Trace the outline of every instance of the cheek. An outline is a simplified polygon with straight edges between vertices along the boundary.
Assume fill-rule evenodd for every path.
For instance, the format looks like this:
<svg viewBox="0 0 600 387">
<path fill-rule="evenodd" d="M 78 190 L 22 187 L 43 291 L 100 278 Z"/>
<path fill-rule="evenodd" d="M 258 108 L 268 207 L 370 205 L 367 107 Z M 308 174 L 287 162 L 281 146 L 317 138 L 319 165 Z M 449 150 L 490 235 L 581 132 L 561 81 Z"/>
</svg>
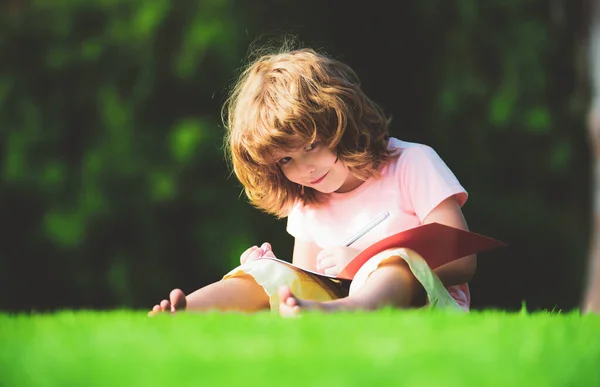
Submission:
<svg viewBox="0 0 600 387">
<path fill-rule="evenodd" d="M 339 173 L 349 172 L 348 171 L 348 170 L 344 163 L 340 160 L 336 158 L 334 158 L 333 163 L 333 168 Z"/>
<path fill-rule="evenodd" d="M 335 171 L 336 171 L 336 175 L 341 181 L 345 181 L 348 177 L 350 175 L 350 171 L 349 170 L 341 160 L 338 160 L 334 167 Z"/>
<path fill-rule="evenodd" d="M 323 150 L 318 156 L 318 163 L 322 166 L 326 166 L 337 167 L 339 163 L 336 163 L 337 158 L 336 154 L 332 152 L 333 151 L 326 149 L 328 150 Z"/>
<path fill-rule="evenodd" d="M 293 168 L 282 168 L 282 171 L 285 177 L 290 181 L 295 182 L 293 183 L 298 183 L 298 174 L 296 173 L 295 172 Z"/>
</svg>

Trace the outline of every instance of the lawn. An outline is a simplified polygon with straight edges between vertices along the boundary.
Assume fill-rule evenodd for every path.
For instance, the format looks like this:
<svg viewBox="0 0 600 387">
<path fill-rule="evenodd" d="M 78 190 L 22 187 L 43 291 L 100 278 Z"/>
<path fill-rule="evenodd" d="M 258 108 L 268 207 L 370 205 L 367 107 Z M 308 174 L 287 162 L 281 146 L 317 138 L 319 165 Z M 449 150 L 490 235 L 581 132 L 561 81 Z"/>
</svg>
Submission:
<svg viewBox="0 0 600 387">
<path fill-rule="evenodd" d="M 433 386 L 600 386 L 600 316 L 570 313 L 511 313 L 492 311 L 463 314 L 431 310 L 394 311 L 385 310 L 374 313 L 307 314 L 299 318 L 286 319 L 267 313 L 253 315 L 216 313 L 163 315 L 148 318 L 145 311 L 122 311 L 105 312 L 85 311 L 66 311 L 49 314 L 0 314 L 0 386 L 7 386 L 255 386 L 378 386 L 382 385 Z"/>
</svg>

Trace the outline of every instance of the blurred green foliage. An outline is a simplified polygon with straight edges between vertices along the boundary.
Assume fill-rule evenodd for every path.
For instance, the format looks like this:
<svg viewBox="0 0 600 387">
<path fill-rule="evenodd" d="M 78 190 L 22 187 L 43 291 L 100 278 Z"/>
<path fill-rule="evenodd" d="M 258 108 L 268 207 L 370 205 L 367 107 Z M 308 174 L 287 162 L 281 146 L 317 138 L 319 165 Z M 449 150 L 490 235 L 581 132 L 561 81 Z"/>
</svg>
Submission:
<svg viewBox="0 0 600 387">
<path fill-rule="evenodd" d="M 430 142 L 434 144 L 461 178 L 473 198 L 464 210 L 471 226 L 508 241 L 512 248 L 501 258 L 505 265 L 480 276 L 474 283 L 501 288 L 510 283 L 535 305 L 575 305 L 578 301 L 583 263 L 587 257 L 589 225 L 589 160 L 585 122 L 588 105 L 588 82 L 585 65 L 586 23 L 583 1 L 533 1 L 477 2 L 470 0 L 460 0 L 452 3 L 438 1 L 415 3 L 423 30 L 434 26 L 436 32 L 422 35 L 429 38 L 431 64 L 428 69 L 426 126 L 429 130 Z"/>
<path fill-rule="evenodd" d="M 2 246 L 2 307 L 50 307 L 73 304 L 83 306 L 139 305 L 154 299 L 176 284 L 180 273 L 187 273 L 199 284 L 218 279 L 253 239 L 248 206 L 238 199 L 241 189 L 231 178 L 223 159 L 222 141 L 223 131 L 218 110 L 239 55 L 235 39 L 235 20 L 228 1 L 196 2 L 159 1 L 103 1 L 35 2 L 29 5 L 4 6 L 0 23 L 1 49 L 6 54 L 0 76 L 2 164 L 1 202 L 4 234 Z M 15 299 L 18 290 L 33 287 L 42 293 Z"/>
<path fill-rule="evenodd" d="M 233 0 L 191 1 L 93 0 L 10 2 L 0 4 L 0 50 L 5 54 L 0 69 L 0 227 L 0 309 L 36 309 L 74 307 L 148 307 L 175 286 L 189 292 L 222 276 L 235 265 L 242 250 L 269 239 L 282 259 L 290 257 L 292 239 L 285 232 L 285 224 L 249 207 L 224 161 L 220 107 L 250 41 L 263 33 L 283 30 L 300 33 L 301 38 L 327 50 L 356 68 L 365 89 L 394 117 L 391 133 L 403 139 L 431 144 L 448 163 L 472 196 L 464 210 L 472 230 L 502 239 L 512 247 L 480 261 L 480 273 L 473 282 L 475 305 L 519 308 L 523 299 L 537 307 L 573 307 L 578 301 L 582 268 L 587 252 L 588 212 L 588 159 L 583 118 L 587 105 L 587 90 L 582 63 L 581 2 L 510 1 L 481 3 L 470 0 L 402 3 L 402 12 L 392 12 L 385 1 L 343 6 L 306 1 L 240 3 Z M 403 47 L 401 62 L 396 61 L 396 47 Z"/>
</svg>

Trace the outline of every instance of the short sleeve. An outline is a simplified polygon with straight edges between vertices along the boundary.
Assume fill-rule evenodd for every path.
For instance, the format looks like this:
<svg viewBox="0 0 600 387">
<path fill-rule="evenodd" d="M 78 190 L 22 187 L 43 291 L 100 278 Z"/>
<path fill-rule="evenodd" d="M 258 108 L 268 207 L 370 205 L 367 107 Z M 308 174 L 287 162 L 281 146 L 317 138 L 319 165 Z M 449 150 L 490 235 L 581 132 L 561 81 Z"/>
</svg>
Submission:
<svg viewBox="0 0 600 387">
<path fill-rule="evenodd" d="M 286 230 L 289 234 L 295 238 L 312 243 L 313 239 L 310 233 L 307 224 L 306 214 L 304 210 L 301 203 L 296 203 L 292 208 L 287 217 L 287 223 Z"/>
<path fill-rule="evenodd" d="M 468 198 L 468 194 L 449 167 L 431 147 L 424 145 L 405 148 L 399 160 L 401 164 L 399 169 L 401 186 L 405 198 L 410 202 L 415 213 L 422 222 L 432 210 L 443 201 L 451 196 L 455 196 L 460 207 L 462 207 Z"/>
</svg>

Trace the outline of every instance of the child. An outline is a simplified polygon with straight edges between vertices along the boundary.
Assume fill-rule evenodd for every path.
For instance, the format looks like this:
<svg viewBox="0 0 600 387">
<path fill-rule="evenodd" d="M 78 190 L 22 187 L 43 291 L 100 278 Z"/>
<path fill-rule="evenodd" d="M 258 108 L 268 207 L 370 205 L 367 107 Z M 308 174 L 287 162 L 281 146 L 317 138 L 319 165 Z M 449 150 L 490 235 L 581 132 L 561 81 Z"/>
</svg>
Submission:
<svg viewBox="0 0 600 387">
<path fill-rule="evenodd" d="M 228 148 L 234 171 L 253 205 L 278 217 L 287 217 L 287 230 L 295 239 L 292 262 L 300 267 L 335 276 L 362 250 L 385 237 L 422 224 L 436 222 L 467 230 L 461 209 L 467 198 L 467 193 L 450 170 L 431 147 L 402 141 L 388 136 L 389 120 L 380 107 L 362 92 L 358 76 L 349 66 L 311 49 L 282 48 L 279 52 L 258 57 L 242 73 L 225 106 Z M 250 247 L 241 256 L 241 265 L 225 275 L 222 280 L 202 288 L 186 296 L 178 288 L 172 291 L 169 298 L 154 306 L 149 315 L 165 311 L 218 309 L 250 312 L 271 309 L 286 315 L 295 315 L 304 310 L 373 310 L 388 306 L 400 308 L 429 305 L 468 310 L 470 299 L 467 283 L 476 271 L 475 255 L 462 258 L 431 271 L 425 259 L 413 251 L 399 247 L 376 255 L 360 268 L 349 287 L 338 281 L 324 279 L 262 257 L 276 257 L 270 244 L 266 242 L 259 246 Z M 385 212 L 390 212 L 387 218 L 349 247 L 344 246 L 344 241 Z"/>
</svg>

